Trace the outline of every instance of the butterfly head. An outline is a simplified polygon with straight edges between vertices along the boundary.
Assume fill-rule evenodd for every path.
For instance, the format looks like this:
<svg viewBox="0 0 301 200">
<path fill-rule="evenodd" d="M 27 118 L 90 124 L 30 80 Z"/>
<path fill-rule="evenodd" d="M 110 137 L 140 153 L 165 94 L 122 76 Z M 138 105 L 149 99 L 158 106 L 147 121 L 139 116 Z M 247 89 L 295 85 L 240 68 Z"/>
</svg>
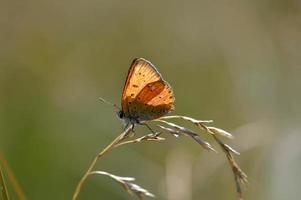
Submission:
<svg viewBox="0 0 301 200">
<path fill-rule="evenodd" d="M 116 112 L 117 117 L 123 122 L 124 127 L 126 127 L 130 125 L 130 124 L 134 124 L 138 122 L 135 120 L 131 120 L 130 118 L 126 117 L 124 112 L 122 110 L 118 110 L 120 111 Z"/>
<path fill-rule="evenodd" d="M 125 115 L 123 111 L 121 110 L 120 110 L 116 113 L 118 117 L 118 118 L 123 119 L 124 119 Z"/>
</svg>

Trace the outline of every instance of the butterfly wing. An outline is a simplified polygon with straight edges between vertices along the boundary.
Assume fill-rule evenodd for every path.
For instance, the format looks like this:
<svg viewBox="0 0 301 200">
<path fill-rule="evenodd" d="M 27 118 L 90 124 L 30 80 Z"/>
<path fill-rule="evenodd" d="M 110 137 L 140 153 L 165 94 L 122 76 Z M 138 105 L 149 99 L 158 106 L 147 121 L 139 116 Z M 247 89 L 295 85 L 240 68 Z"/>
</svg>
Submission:
<svg viewBox="0 0 301 200">
<path fill-rule="evenodd" d="M 140 92 L 136 98 L 133 103 L 133 107 L 130 108 L 133 116 L 136 117 L 140 121 L 150 120 L 158 118 L 165 115 L 169 112 L 174 109 L 174 99 L 173 92 L 171 88 L 168 83 L 163 80 L 158 81 L 147 84 Z"/>
<path fill-rule="evenodd" d="M 150 120 L 161 117 L 170 111 L 174 108 L 174 99 L 173 92 L 171 88 L 167 82 L 163 80 L 161 75 L 151 63 L 143 58 L 138 58 L 140 59 L 135 59 L 132 63 L 128 73 L 122 96 L 122 109 L 124 113 L 126 118 L 133 118 L 139 120 L 139 121 Z"/>
</svg>

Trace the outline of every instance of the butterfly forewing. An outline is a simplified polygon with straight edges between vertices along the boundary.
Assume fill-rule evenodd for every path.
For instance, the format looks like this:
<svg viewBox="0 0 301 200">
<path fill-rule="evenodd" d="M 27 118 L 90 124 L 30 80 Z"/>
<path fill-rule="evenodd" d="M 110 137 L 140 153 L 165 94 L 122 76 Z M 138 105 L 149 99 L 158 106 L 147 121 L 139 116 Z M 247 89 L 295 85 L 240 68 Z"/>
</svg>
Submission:
<svg viewBox="0 0 301 200">
<path fill-rule="evenodd" d="M 172 89 L 167 82 L 163 80 L 161 76 L 154 66 L 148 61 L 144 59 L 140 58 L 134 60 L 129 70 L 122 96 L 122 109 L 126 117 L 136 119 L 140 121 L 156 119 L 164 115 L 173 109 L 174 98 Z"/>
<path fill-rule="evenodd" d="M 130 96 L 131 98 L 135 98 L 138 94 L 148 83 L 157 81 L 158 80 L 162 79 L 161 76 L 150 62 L 145 60 L 141 58 L 137 59 L 134 59 L 128 72 L 128 73 L 125 85 L 123 90 L 122 99 L 123 101 L 126 97 Z"/>
</svg>

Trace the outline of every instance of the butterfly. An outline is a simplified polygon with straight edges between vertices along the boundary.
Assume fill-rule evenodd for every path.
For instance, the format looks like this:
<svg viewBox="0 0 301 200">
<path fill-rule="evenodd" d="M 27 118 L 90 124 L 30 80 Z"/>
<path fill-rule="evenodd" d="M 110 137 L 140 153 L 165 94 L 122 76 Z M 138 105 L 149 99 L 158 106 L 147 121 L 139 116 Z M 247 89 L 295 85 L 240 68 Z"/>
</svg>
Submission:
<svg viewBox="0 0 301 200">
<path fill-rule="evenodd" d="M 124 120 L 126 128 L 129 125 L 139 124 L 145 121 L 149 121 L 160 118 L 168 113 L 174 109 L 174 102 L 175 100 L 173 91 L 170 85 L 163 79 L 161 75 L 152 63 L 142 58 L 137 58 L 133 60 L 128 72 L 122 94 L 121 103 L 121 110 L 117 114 L 120 119 Z"/>
</svg>

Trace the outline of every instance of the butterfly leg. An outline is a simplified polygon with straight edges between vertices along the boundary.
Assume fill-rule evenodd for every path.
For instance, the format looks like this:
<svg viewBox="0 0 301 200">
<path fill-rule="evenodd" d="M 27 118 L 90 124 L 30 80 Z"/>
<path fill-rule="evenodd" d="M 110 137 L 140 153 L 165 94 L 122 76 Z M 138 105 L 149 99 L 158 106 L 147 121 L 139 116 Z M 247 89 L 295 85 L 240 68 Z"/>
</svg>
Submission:
<svg viewBox="0 0 301 200">
<path fill-rule="evenodd" d="M 153 134 L 157 134 L 148 124 L 144 123 L 139 123 L 142 125 L 146 126 Z"/>
<path fill-rule="evenodd" d="M 131 129 L 126 136 L 127 137 L 133 137 L 135 135 L 135 131 L 134 130 L 135 124 L 131 123 L 132 122 L 127 122 L 125 126 L 124 127 L 124 131 L 131 127 Z"/>
<path fill-rule="evenodd" d="M 132 130 L 130 131 L 134 131 L 134 128 L 135 124 L 130 121 L 126 121 L 124 127 L 124 131 L 130 127 L 131 126 L 133 127 L 131 128 Z"/>
<path fill-rule="evenodd" d="M 129 127 L 130 123 L 131 122 L 126 122 L 128 123 L 124 123 L 124 126 L 123 131 L 124 131 Z"/>
<path fill-rule="evenodd" d="M 132 128 L 131 130 L 131 134 L 130 137 L 136 136 L 135 135 L 135 129 L 134 131 L 135 124 L 131 124 Z"/>
<path fill-rule="evenodd" d="M 134 129 L 135 125 L 136 124 L 132 124 L 132 130 L 131 131 L 135 133 Z"/>
</svg>

